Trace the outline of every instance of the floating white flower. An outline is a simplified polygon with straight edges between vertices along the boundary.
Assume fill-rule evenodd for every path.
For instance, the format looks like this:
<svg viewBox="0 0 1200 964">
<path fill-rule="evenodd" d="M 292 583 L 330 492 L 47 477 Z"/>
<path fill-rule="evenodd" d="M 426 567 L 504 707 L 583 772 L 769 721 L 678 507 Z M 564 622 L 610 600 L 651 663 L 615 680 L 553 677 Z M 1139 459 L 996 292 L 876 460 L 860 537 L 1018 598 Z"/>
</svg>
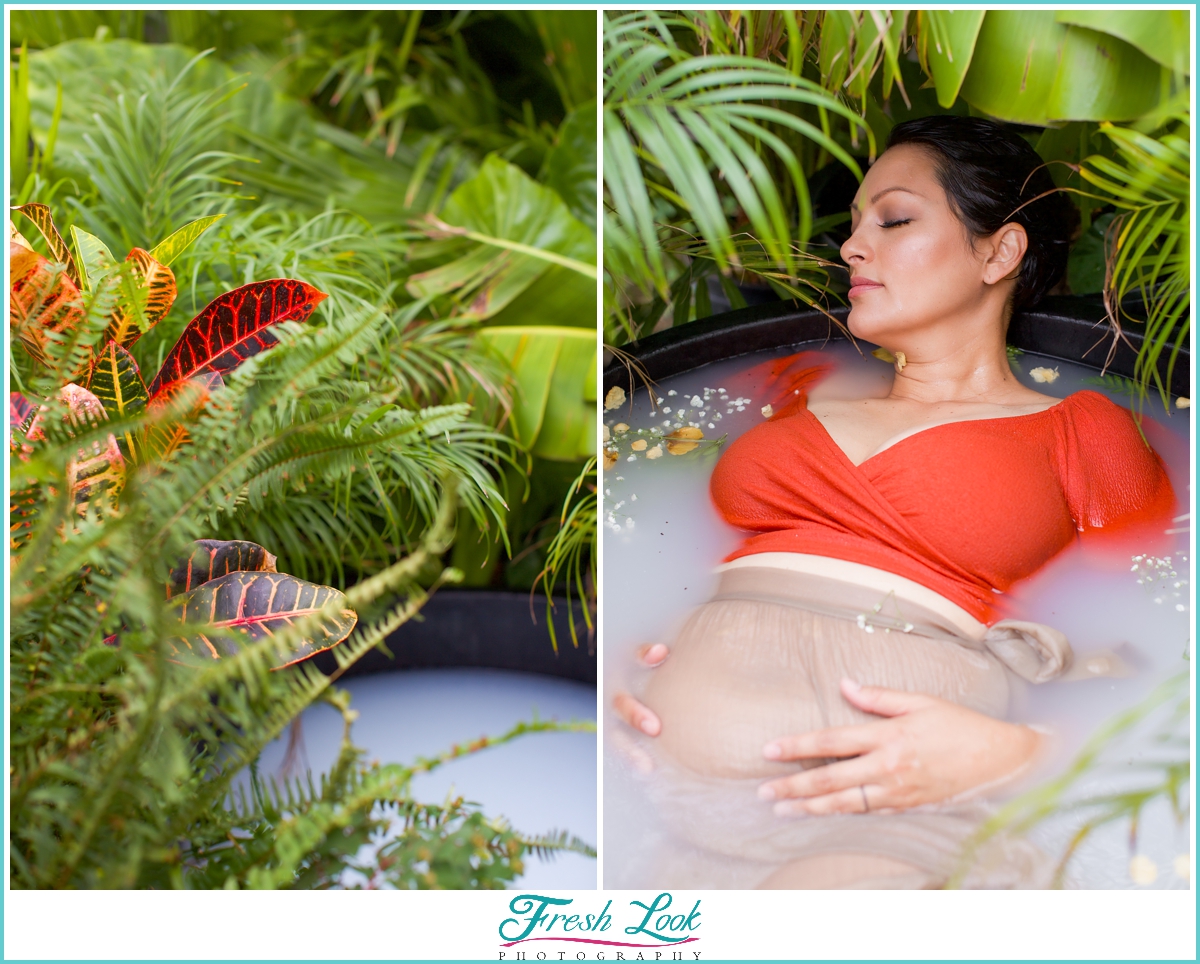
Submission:
<svg viewBox="0 0 1200 964">
<path fill-rule="evenodd" d="M 1134 883 L 1143 886 L 1151 885 L 1156 881 L 1158 874 L 1158 869 L 1155 863 L 1148 857 L 1139 854 L 1130 859 L 1129 874 Z"/>
</svg>

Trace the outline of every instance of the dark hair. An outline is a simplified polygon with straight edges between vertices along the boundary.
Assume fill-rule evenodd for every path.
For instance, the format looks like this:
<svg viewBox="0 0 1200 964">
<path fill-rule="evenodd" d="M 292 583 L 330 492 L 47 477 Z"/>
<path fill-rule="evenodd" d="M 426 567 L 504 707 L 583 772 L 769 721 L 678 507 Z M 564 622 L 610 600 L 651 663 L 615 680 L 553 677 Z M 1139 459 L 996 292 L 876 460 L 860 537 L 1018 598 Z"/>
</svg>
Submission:
<svg viewBox="0 0 1200 964">
<path fill-rule="evenodd" d="M 1028 308 L 1037 302 L 1064 276 L 1072 230 L 1077 216 L 1074 205 L 1056 187 L 1042 159 L 1023 137 L 1005 125 L 981 118 L 941 114 L 897 123 L 888 138 L 888 148 L 907 143 L 923 147 L 934 156 L 939 181 L 946 193 L 952 209 L 974 237 L 990 236 L 1008 222 L 1020 223 L 1026 231 L 1028 243 L 1014 290 L 1014 309 Z"/>
</svg>

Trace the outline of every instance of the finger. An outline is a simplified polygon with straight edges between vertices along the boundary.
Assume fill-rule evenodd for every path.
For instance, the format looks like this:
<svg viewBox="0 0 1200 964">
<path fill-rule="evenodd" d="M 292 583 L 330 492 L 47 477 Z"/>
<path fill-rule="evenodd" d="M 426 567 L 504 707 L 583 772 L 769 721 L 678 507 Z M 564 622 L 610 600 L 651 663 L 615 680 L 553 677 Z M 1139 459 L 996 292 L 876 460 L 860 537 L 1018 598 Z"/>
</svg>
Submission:
<svg viewBox="0 0 1200 964">
<path fill-rule="evenodd" d="M 808 815 L 815 816 L 839 814 L 863 814 L 869 812 L 886 812 L 888 805 L 884 788 L 870 783 L 851 787 L 813 798 L 787 800 L 778 802 L 774 806 L 774 812 L 779 816 L 798 815 Z"/>
<path fill-rule="evenodd" d="M 879 729 L 880 723 L 869 723 L 860 725 L 830 728 L 778 738 L 765 745 L 763 749 L 763 758 L 782 761 L 814 758 L 855 756 L 869 751 L 880 745 L 882 736 Z"/>
<path fill-rule="evenodd" d="M 810 798 L 825 795 L 871 782 L 881 776 L 879 762 L 872 754 L 817 767 L 762 784 L 758 791 L 759 798 L 765 800 L 780 800 L 792 798 Z"/>
<path fill-rule="evenodd" d="M 922 694 L 872 686 L 862 686 L 851 679 L 842 679 L 841 690 L 847 701 L 861 710 L 881 716 L 891 717 L 906 714 L 928 706 L 933 698 Z"/>
<path fill-rule="evenodd" d="M 613 706 L 619 717 L 629 725 L 649 736 L 657 736 L 661 731 L 661 723 L 655 713 L 628 694 L 622 693 L 616 696 L 613 701 Z"/>
<path fill-rule="evenodd" d="M 645 644 L 637 650 L 637 656 L 640 662 L 649 667 L 655 667 L 664 662 L 670 652 L 668 647 L 664 643 Z"/>
</svg>

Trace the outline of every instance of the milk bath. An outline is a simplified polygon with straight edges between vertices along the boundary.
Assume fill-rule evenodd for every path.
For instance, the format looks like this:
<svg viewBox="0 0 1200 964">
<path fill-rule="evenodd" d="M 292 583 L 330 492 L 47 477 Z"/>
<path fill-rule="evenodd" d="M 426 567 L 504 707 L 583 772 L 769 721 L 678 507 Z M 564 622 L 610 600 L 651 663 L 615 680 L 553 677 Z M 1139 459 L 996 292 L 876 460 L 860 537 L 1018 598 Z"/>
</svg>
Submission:
<svg viewBox="0 0 1200 964">
<path fill-rule="evenodd" d="M 605 692 L 609 696 L 628 687 L 638 645 L 670 640 L 690 610 L 708 599 L 716 586 L 714 567 L 746 537 L 720 520 L 707 494 L 712 468 L 727 444 L 765 419 L 761 389 L 743 375 L 761 362 L 788 352 L 776 350 L 706 366 L 657 383 L 654 402 L 644 388 L 603 419 L 619 455 L 604 471 L 603 486 Z M 1185 516 L 1174 523 L 1165 549 L 1097 562 L 1068 549 L 1032 578 L 1014 587 L 1008 596 L 1023 618 L 1053 625 L 1068 635 L 1079 661 L 1100 650 L 1115 651 L 1133 672 L 1128 678 L 1056 682 L 1026 689 L 1010 718 L 1052 727 L 1056 734 L 1055 769 L 1066 767 L 1088 735 L 1113 715 L 1139 702 L 1166 678 L 1189 668 L 1191 628 L 1190 522 Z M 611 709 L 605 711 L 605 887 L 654 887 L 653 850 L 669 819 L 649 805 L 645 785 L 655 777 Z M 1097 831 L 1073 856 L 1066 884 L 1077 887 L 1187 887 L 1191 868 L 1179 859 L 1189 851 L 1187 828 L 1178 824 L 1164 801 L 1158 801 L 1143 812 L 1132 851 L 1127 820 Z M 1012 360 L 1019 380 L 1047 395 L 1063 397 L 1082 389 L 1097 391 L 1128 407 L 1129 399 L 1114 379 L 1101 386 L 1094 370 L 1025 352 Z M 887 394 L 893 367 L 841 343 L 823 348 L 837 369 L 812 391 L 813 396 L 854 398 Z M 1173 409 L 1170 417 L 1159 417 L 1146 431 L 1168 467 L 1183 514 L 1189 501 L 1190 409 Z M 1083 818 L 1067 814 L 1041 823 L 1029 838 L 1057 859 Z M 1130 774 L 1109 769 L 1087 776 L 1082 793 L 1111 792 L 1129 783 Z M 699 427 L 705 439 L 685 455 L 671 456 L 662 436 Z M 1153 751 L 1147 735 L 1127 739 L 1130 763 Z M 1164 415 L 1156 396 L 1145 405 L 1148 414 Z"/>
</svg>

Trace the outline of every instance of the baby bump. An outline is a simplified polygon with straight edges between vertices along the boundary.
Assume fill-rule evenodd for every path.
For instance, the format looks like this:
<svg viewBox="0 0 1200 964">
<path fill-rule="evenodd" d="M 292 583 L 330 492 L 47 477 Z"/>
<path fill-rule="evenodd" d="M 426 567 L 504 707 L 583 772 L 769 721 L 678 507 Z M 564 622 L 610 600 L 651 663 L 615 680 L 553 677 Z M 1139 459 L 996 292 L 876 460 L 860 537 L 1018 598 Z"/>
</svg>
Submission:
<svg viewBox="0 0 1200 964">
<path fill-rule="evenodd" d="M 840 680 L 846 676 L 865 685 L 877 685 L 940 697 L 993 716 L 1004 716 L 1008 699 L 1008 679 L 995 658 L 948 641 L 901 633 L 867 632 L 852 621 L 821 615 L 790 605 L 745 600 L 717 600 L 695 611 L 672 645 L 670 658 L 651 674 L 642 700 L 659 715 L 663 725 L 656 748 L 679 764 L 705 776 L 728 778 L 768 777 L 795 770 L 795 764 L 770 763 L 761 756 L 764 743 L 781 736 L 878 719 L 854 708 L 840 695 Z"/>
</svg>

